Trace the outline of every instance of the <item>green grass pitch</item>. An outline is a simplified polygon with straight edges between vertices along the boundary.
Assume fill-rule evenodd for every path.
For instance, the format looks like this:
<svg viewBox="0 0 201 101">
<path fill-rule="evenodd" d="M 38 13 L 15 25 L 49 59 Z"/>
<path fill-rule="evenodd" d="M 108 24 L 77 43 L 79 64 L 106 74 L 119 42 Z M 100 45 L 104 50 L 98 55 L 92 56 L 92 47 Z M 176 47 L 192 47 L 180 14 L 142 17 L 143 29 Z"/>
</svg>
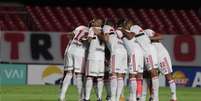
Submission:
<svg viewBox="0 0 201 101">
<path fill-rule="evenodd" d="M 59 87 L 57 86 L 42 86 L 36 85 L 38 86 L 1 86 L 0 91 L 0 101 L 57 101 L 59 92 Z M 177 91 L 178 101 L 201 101 L 201 88 L 177 88 Z M 67 98 L 67 101 L 78 101 L 78 95 L 75 86 L 70 86 L 68 90 L 66 98 Z M 169 92 L 169 88 L 160 88 L 160 94 L 159 92 L 160 100 L 161 101 L 169 101 L 169 97 L 170 93 Z M 92 101 L 96 101 L 96 97 L 94 91 L 92 91 L 91 100 Z M 125 90 L 125 94 L 127 97 L 128 93 L 128 89 Z M 105 92 L 104 90 L 103 94 L 104 100 L 105 98 Z"/>
</svg>

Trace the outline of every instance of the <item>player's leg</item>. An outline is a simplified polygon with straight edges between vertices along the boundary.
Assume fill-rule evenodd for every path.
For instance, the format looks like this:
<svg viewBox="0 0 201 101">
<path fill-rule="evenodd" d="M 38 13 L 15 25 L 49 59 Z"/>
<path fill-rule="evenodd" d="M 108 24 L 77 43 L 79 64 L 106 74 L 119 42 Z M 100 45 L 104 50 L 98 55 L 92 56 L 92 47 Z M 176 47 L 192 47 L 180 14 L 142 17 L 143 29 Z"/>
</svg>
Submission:
<svg viewBox="0 0 201 101">
<path fill-rule="evenodd" d="M 112 73 L 110 77 L 110 82 L 111 96 L 111 101 L 116 101 L 116 97 L 117 87 L 117 77 L 116 73 Z"/>
<path fill-rule="evenodd" d="M 109 71 L 106 71 L 104 77 L 104 84 L 107 95 L 106 93 L 106 101 L 110 101 L 111 97 L 111 91 L 110 84 Z"/>
<path fill-rule="evenodd" d="M 158 75 L 158 71 L 157 67 L 158 69 L 157 55 L 155 50 L 150 49 L 150 52 L 151 54 L 145 56 L 146 66 L 147 67 L 149 72 L 150 72 L 151 76 L 152 85 L 153 95 L 153 101 L 158 101 L 159 99 L 158 95 L 159 89 L 159 80 Z"/>
<path fill-rule="evenodd" d="M 144 58 L 143 53 L 141 49 L 138 49 L 138 52 L 136 54 L 136 63 L 137 71 L 136 69 L 137 73 L 136 77 L 137 83 L 137 101 L 140 101 L 140 99 L 142 95 L 142 86 L 143 78 L 144 64 Z"/>
<path fill-rule="evenodd" d="M 65 95 L 69 85 L 70 85 L 73 73 L 72 75 L 72 71 L 68 71 L 66 74 L 66 75 L 63 81 L 61 90 L 60 95 L 60 99 L 59 97 L 60 101 L 64 101 L 65 99 Z"/>
<path fill-rule="evenodd" d="M 98 69 L 97 67 L 98 71 L 97 74 L 98 74 L 97 79 L 97 83 L 98 97 L 98 101 L 102 101 L 102 95 L 104 83 L 103 78 L 104 77 L 105 65 L 104 60 L 99 60 L 98 62 L 97 60 L 97 65 Z"/>
<path fill-rule="evenodd" d="M 97 89 L 98 95 L 97 98 L 98 96 L 98 101 L 102 101 L 102 95 L 104 83 L 103 80 L 103 76 L 99 77 L 97 79 Z"/>
<path fill-rule="evenodd" d="M 122 93 L 124 86 L 124 78 L 125 74 L 121 73 L 118 73 L 117 76 L 118 77 L 117 82 L 117 87 L 116 100 L 119 101 L 120 99 L 120 97 Z"/>
<path fill-rule="evenodd" d="M 153 100 L 154 101 L 158 101 L 158 96 L 159 88 L 159 84 L 158 71 L 157 69 L 152 69 L 151 71 L 150 69 L 151 76 L 152 86 Z"/>
<path fill-rule="evenodd" d="M 110 59 L 110 65 L 111 63 L 110 67 L 111 65 L 110 71 L 111 75 L 110 73 L 110 84 L 111 88 L 110 86 L 111 90 L 111 101 L 116 101 L 116 97 L 117 87 L 117 74 L 115 72 L 115 55 L 112 55 Z"/>
<path fill-rule="evenodd" d="M 137 101 L 140 101 L 140 99 L 142 95 L 142 91 L 143 87 L 142 89 L 143 76 L 142 73 L 138 73 L 136 76 L 137 84 Z"/>
<path fill-rule="evenodd" d="M 86 84 L 85 93 L 85 100 L 88 101 L 89 101 L 92 87 L 93 85 L 93 77 L 91 76 L 87 76 Z"/>
<path fill-rule="evenodd" d="M 129 77 L 129 101 L 136 101 L 136 94 L 137 86 L 137 82 L 135 76 L 137 75 L 133 74 L 130 74 Z"/>
<path fill-rule="evenodd" d="M 126 50 L 121 52 L 124 54 L 117 54 L 118 57 L 116 59 L 116 71 L 118 79 L 117 80 L 117 96 L 116 94 L 117 98 L 117 101 L 125 101 L 125 98 L 123 94 L 124 84 L 125 75 L 126 75 L 128 68 L 128 63 L 127 59 L 128 59 Z"/>
<path fill-rule="evenodd" d="M 83 89 L 84 91 L 83 86 L 83 77 L 84 69 L 85 65 L 84 67 L 85 62 L 85 58 L 82 56 L 75 56 L 74 60 L 75 62 L 74 61 L 75 67 L 74 65 L 75 68 L 74 69 L 76 82 L 76 86 L 80 97 L 79 97 L 81 101 L 83 98 Z"/>
<path fill-rule="evenodd" d="M 174 80 L 172 76 L 172 71 L 173 73 L 172 68 L 172 66 L 171 61 L 169 55 L 167 55 L 161 59 L 160 60 L 160 66 L 159 70 L 160 70 L 162 74 L 164 74 L 166 79 L 168 82 L 171 92 L 171 101 L 176 101 L 177 100 L 176 95 L 176 85 Z"/>
<path fill-rule="evenodd" d="M 153 101 L 153 95 L 154 97 L 153 93 L 152 84 L 151 76 L 149 72 L 147 72 L 146 79 L 147 92 L 146 93 L 150 92 L 149 93 L 149 101 Z M 144 83 L 144 82 L 143 81 L 143 83 Z M 145 99 L 146 99 L 146 98 L 145 97 Z"/>
<path fill-rule="evenodd" d="M 136 101 L 137 97 L 136 95 L 137 91 L 137 78 L 136 80 L 137 74 L 137 68 L 139 67 L 137 67 L 139 63 L 138 62 L 140 61 L 136 61 L 139 59 L 136 54 L 138 53 L 133 53 L 129 58 L 129 82 L 130 92 L 129 101 Z"/>
<path fill-rule="evenodd" d="M 142 91 L 142 95 L 140 99 L 142 101 L 146 101 L 147 91 L 148 87 L 147 86 L 147 78 L 145 78 L 144 77 L 143 82 L 142 89 L 143 87 Z"/>
<path fill-rule="evenodd" d="M 93 78 L 94 74 L 93 73 L 93 69 L 92 69 L 94 65 L 95 64 L 93 60 L 88 60 L 86 64 L 86 73 L 85 71 L 86 75 L 86 79 L 85 90 L 85 101 L 88 101 L 90 98 L 91 90 L 93 86 Z"/>
<path fill-rule="evenodd" d="M 64 101 L 65 99 L 65 95 L 69 85 L 71 84 L 71 80 L 73 75 L 73 62 L 72 55 L 70 53 L 66 53 L 64 57 L 64 74 L 62 82 L 60 95 L 59 98 L 60 101 Z"/>
<path fill-rule="evenodd" d="M 76 81 L 76 85 L 78 92 L 80 100 L 82 99 L 83 95 L 83 88 L 84 90 L 83 85 L 83 74 L 79 73 L 76 73 L 75 76 Z"/>
<path fill-rule="evenodd" d="M 174 79 L 173 79 L 171 74 L 170 73 L 165 75 L 166 79 L 167 81 L 168 79 L 168 83 L 171 91 L 171 101 L 176 101 L 177 100 L 176 95 L 176 85 Z"/>
</svg>

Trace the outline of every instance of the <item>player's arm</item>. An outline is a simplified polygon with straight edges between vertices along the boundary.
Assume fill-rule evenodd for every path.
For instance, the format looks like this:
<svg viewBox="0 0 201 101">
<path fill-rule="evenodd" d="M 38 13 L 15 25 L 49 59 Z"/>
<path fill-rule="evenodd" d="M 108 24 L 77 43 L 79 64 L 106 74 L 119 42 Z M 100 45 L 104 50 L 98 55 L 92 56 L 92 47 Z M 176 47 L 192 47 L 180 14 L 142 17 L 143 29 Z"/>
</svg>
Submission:
<svg viewBox="0 0 201 101">
<path fill-rule="evenodd" d="M 109 42 L 109 33 L 103 33 L 103 38 L 105 42 Z"/>
<path fill-rule="evenodd" d="M 101 29 L 97 29 L 95 28 L 93 29 L 94 31 L 97 35 L 100 40 L 104 42 L 108 42 L 109 38 L 108 34 L 103 32 Z"/>
<path fill-rule="evenodd" d="M 88 32 L 86 32 L 80 39 L 80 40 L 83 44 L 87 44 L 89 40 L 88 37 Z"/>
<path fill-rule="evenodd" d="M 130 40 L 135 36 L 135 33 L 133 32 L 129 32 L 124 29 L 121 29 L 122 32 L 125 37 Z"/>
<path fill-rule="evenodd" d="M 160 34 L 156 34 L 156 35 L 149 38 L 153 41 L 158 41 L 162 40 L 162 35 Z"/>
</svg>

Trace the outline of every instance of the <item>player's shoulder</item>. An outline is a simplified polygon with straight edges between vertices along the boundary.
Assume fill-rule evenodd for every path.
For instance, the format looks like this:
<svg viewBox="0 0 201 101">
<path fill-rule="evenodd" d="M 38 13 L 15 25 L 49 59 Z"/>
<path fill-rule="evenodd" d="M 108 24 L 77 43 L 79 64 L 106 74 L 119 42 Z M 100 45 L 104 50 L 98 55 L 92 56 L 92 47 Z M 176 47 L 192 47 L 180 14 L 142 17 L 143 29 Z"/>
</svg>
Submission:
<svg viewBox="0 0 201 101">
<path fill-rule="evenodd" d="M 130 31 L 135 33 L 138 34 L 142 32 L 143 32 L 143 28 L 138 25 L 132 25 L 130 29 Z"/>
<path fill-rule="evenodd" d="M 76 26 L 75 30 L 88 30 L 89 28 L 88 27 L 84 25 L 81 25 L 77 27 Z"/>
<path fill-rule="evenodd" d="M 132 25 L 130 29 L 143 29 L 138 25 Z"/>
<path fill-rule="evenodd" d="M 144 32 L 146 35 L 151 37 L 155 35 L 155 31 L 154 31 L 151 29 L 145 29 Z"/>
</svg>

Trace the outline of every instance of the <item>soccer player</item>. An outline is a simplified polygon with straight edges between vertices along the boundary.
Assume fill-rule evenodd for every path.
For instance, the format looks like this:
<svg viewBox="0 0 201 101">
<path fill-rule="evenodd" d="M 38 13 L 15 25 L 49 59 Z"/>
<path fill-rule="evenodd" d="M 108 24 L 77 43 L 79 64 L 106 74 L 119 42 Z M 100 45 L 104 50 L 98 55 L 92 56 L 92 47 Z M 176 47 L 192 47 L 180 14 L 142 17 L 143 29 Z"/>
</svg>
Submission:
<svg viewBox="0 0 201 101">
<path fill-rule="evenodd" d="M 74 37 L 70 43 L 69 44 L 65 51 L 64 60 L 64 74 L 65 78 L 63 80 L 62 87 L 59 99 L 61 100 L 59 101 L 64 101 L 65 99 L 65 94 L 69 85 L 70 85 L 73 74 L 73 70 L 74 71 L 76 78 L 75 76 L 76 82 L 76 84 L 78 91 L 80 99 L 82 99 L 83 85 L 82 80 L 83 82 L 82 78 L 84 71 L 85 55 L 85 51 L 86 49 L 83 43 L 87 38 L 88 34 L 88 27 L 84 26 L 79 26 L 73 31 L 74 35 Z"/>
<path fill-rule="evenodd" d="M 104 83 L 103 84 L 103 79 L 105 66 L 104 62 L 105 58 L 105 44 L 104 39 L 102 34 L 103 34 L 101 30 L 102 30 L 101 25 L 102 27 L 103 21 L 100 19 L 94 19 L 91 25 L 92 25 L 89 30 L 88 40 L 90 45 L 89 46 L 89 51 L 87 60 L 86 73 L 87 78 L 86 82 L 85 101 L 89 101 L 92 87 L 93 85 L 93 79 L 96 79 L 97 81 L 98 100 L 99 101 L 103 100 L 102 99 L 102 91 Z"/>
<path fill-rule="evenodd" d="M 126 47 L 129 57 L 129 82 L 130 90 L 129 101 L 135 101 L 137 100 L 137 96 L 141 96 L 142 84 L 142 75 L 144 63 L 143 54 L 142 48 L 140 47 L 138 43 L 136 43 L 135 34 L 130 32 L 130 28 L 131 26 L 127 20 L 123 20 L 118 22 L 123 26 L 118 28 L 117 33 L 119 34 L 120 38 L 124 40 L 124 43 Z"/>
<path fill-rule="evenodd" d="M 145 35 L 143 30 L 140 26 L 136 25 L 134 25 L 134 23 L 130 20 L 128 21 L 126 22 L 128 23 L 126 23 L 129 28 L 130 26 L 129 31 L 135 35 L 136 41 L 141 47 L 143 51 L 145 62 L 144 61 L 145 65 L 145 66 L 148 71 L 149 73 L 150 71 L 152 82 L 153 97 L 153 101 L 158 101 L 159 99 L 158 94 L 159 90 L 159 86 L 158 71 L 158 66 L 157 55 L 155 47 L 151 44 L 151 41 L 147 35 Z"/>
<path fill-rule="evenodd" d="M 171 92 L 171 101 L 175 101 L 177 100 L 176 95 L 176 85 L 172 76 L 172 72 L 173 72 L 172 68 L 171 59 L 169 54 L 167 50 L 164 45 L 159 41 L 162 40 L 162 36 L 158 33 L 157 33 L 150 29 L 146 29 L 145 31 L 144 29 L 145 34 L 147 34 L 150 38 L 152 43 L 155 47 L 157 51 L 157 57 L 159 65 L 159 71 L 164 75 L 165 75 L 166 80 L 168 81 Z"/>
<path fill-rule="evenodd" d="M 111 53 L 110 62 L 110 79 L 111 97 L 111 101 L 119 101 L 122 93 L 122 91 L 124 87 L 124 79 L 123 81 L 127 68 L 127 52 L 123 44 L 123 40 L 119 38 L 119 37 L 115 31 L 116 30 L 112 27 L 114 26 L 112 22 L 109 20 L 107 20 L 105 25 L 103 27 L 103 32 L 106 38 L 107 45 Z"/>
</svg>

